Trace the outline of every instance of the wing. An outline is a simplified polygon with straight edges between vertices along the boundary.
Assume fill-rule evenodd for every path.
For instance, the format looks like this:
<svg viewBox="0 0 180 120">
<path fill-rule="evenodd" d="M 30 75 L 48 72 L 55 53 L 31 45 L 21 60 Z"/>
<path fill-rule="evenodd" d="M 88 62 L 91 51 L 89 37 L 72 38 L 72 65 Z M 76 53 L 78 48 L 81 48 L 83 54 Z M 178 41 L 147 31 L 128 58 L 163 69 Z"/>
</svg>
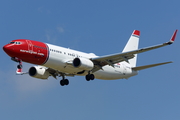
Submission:
<svg viewBox="0 0 180 120">
<path fill-rule="evenodd" d="M 169 45 L 171 45 L 174 41 L 176 36 L 177 30 L 176 30 L 172 36 L 170 40 L 170 41 L 157 45 L 144 48 L 143 48 L 136 50 L 126 52 L 114 54 L 103 56 L 90 59 L 95 63 L 95 65 L 101 66 L 98 68 L 101 68 L 102 66 L 109 65 L 114 66 L 114 64 L 120 62 L 124 61 L 128 62 L 130 58 L 131 59 L 134 58 L 136 54 L 141 53 L 155 49 Z M 97 69 L 96 67 L 95 69 Z"/>
</svg>

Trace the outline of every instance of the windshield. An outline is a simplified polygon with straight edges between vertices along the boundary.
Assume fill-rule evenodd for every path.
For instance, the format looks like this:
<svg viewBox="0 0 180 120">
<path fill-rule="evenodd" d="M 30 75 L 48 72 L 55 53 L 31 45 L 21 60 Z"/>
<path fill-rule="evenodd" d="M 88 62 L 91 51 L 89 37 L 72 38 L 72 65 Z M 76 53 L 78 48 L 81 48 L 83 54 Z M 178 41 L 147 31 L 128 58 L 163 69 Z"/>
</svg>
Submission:
<svg viewBox="0 0 180 120">
<path fill-rule="evenodd" d="M 11 42 L 8 44 L 14 44 L 16 42 Z"/>
<path fill-rule="evenodd" d="M 8 44 L 21 44 L 21 42 L 11 42 Z"/>
</svg>

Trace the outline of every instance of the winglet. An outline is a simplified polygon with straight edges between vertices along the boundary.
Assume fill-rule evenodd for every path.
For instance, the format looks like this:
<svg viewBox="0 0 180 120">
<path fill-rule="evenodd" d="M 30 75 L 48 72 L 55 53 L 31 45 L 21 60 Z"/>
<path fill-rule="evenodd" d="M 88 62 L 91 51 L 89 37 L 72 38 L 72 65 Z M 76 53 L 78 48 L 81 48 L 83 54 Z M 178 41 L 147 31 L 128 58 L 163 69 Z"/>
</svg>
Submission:
<svg viewBox="0 0 180 120">
<path fill-rule="evenodd" d="M 169 42 L 171 44 L 175 41 L 176 35 L 178 30 L 175 30 L 175 31 L 171 38 Z"/>
</svg>

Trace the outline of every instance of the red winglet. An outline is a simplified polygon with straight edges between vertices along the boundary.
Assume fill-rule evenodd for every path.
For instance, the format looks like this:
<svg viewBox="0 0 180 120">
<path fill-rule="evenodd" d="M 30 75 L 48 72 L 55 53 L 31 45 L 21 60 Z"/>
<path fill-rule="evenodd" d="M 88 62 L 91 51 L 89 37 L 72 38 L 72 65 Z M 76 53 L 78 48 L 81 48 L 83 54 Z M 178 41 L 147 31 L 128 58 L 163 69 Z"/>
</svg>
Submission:
<svg viewBox="0 0 180 120">
<path fill-rule="evenodd" d="M 170 42 L 174 42 L 174 41 L 176 37 L 177 31 L 179 30 L 175 30 L 174 34 L 173 35 L 170 40 Z"/>
<path fill-rule="evenodd" d="M 140 31 L 138 30 L 134 30 L 133 35 L 140 36 Z"/>
</svg>

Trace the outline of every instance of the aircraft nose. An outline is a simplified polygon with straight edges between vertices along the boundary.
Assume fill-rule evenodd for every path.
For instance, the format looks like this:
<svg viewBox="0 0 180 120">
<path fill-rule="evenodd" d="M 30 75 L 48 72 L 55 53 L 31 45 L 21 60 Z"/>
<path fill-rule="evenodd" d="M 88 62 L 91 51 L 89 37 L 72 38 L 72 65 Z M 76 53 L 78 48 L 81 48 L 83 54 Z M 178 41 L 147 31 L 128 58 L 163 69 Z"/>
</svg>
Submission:
<svg viewBox="0 0 180 120">
<path fill-rule="evenodd" d="M 11 49 L 9 46 L 9 45 L 5 45 L 4 47 L 3 45 L 3 49 L 6 53 L 7 52 Z"/>
<path fill-rule="evenodd" d="M 5 45 L 4 47 L 3 45 L 3 50 L 10 56 L 14 55 L 13 54 L 13 51 L 14 49 L 12 45 Z"/>
</svg>

